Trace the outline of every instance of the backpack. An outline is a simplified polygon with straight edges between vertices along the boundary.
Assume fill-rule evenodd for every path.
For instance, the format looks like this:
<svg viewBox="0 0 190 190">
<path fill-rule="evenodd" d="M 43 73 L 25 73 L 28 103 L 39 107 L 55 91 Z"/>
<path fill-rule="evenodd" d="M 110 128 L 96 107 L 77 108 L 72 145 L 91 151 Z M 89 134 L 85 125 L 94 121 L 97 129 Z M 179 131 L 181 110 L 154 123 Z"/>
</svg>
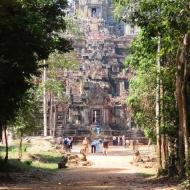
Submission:
<svg viewBox="0 0 190 190">
<path fill-rule="evenodd" d="M 67 145 L 68 143 L 67 139 L 64 139 L 64 145 Z"/>
</svg>

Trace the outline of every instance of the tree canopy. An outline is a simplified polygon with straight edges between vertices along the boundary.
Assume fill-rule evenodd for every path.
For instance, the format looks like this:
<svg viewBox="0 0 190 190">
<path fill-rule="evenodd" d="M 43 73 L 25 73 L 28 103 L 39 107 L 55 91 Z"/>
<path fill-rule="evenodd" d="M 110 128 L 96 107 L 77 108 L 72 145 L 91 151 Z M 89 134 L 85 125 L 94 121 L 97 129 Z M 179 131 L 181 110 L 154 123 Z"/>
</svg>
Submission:
<svg viewBox="0 0 190 190">
<path fill-rule="evenodd" d="M 60 34 L 65 30 L 64 11 L 67 5 L 67 0 L 9 0 L 11 1 L 3 0 L 0 3 L 0 90 L 0 127 L 2 130 L 2 125 L 6 125 L 7 121 L 13 117 L 15 112 L 19 107 L 19 103 L 25 93 L 32 83 L 31 77 L 38 74 L 39 62 L 40 60 L 47 59 L 50 53 L 55 51 L 55 49 L 61 52 L 67 52 L 72 49 L 71 44 L 68 40 L 64 39 Z"/>
<path fill-rule="evenodd" d="M 168 165 L 171 165 L 170 169 L 173 168 L 172 174 L 178 173 L 180 176 L 184 176 L 184 168 L 186 168 L 187 176 L 190 177 L 189 152 L 190 148 L 189 141 L 190 127 L 189 100 L 190 72 L 189 67 L 190 53 L 190 5 L 188 0 L 154 0 L 150 1 L 144 0 L 114 0 L 116 9 L 115 10 L 115 14 L 126 22 L 138 26 L 141 31 L 132 46 L 131 54 L 127 61 L 129 66 L 133 68 L 133 72 L 135 72 L 135 76 L 130 83 L 130 89 L 131 93 L 128 99 L 128 102 L 131 106 L 137 122 L 140 122 L 143 127 L 146 126 L 150 129 L 150 124 L 157 134 L 158 136 L 162 135 L 162 139 L 156 144 L 161 147 L 161 140 L 163 144 L 169 142 L 162 147 L 162 157 L 166 159 L 166 165 L 164 165 L 160 162 L 163 166 L 163 168 L 167 168 L 169 173 Z M 154 93 L 158 88 L 159 83 L 160 101 L 159 100 L 160 109 L 160 128 L 159 132 L 155 130 L 155 125 L 158 118 L 154 117 L 155 104 L 157 104 Z M 156 66 L 156 60 L 160 59 L 161 65 L 160 70 L 154 69 Z M 159 42 L 161 45 L 160 52 L 158 53 Z M 148 87 L 152 86 L 152 90 Z M 178 169 L 173 169 L 177 167 Z"/>
</svg>

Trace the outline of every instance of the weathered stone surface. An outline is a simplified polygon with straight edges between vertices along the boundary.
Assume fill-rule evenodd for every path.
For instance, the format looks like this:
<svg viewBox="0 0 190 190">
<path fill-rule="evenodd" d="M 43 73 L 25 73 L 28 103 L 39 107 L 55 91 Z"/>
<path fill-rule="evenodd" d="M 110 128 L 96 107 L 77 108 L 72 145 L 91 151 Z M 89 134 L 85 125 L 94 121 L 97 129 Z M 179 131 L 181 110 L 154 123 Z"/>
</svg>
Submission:
<svg viewBox="0 0 190 190">
<path fill-rule="evenodd" d="M 79 159 L 83 161 L 87 161 L 86 154 L 85 153 L 81 153 L 79 156 Z"/>
<path fill-rule="evenodd" d="M 79 156 L 77 155 L 70 155 L 68 158 L 68 160 L 75 160 L 79 159 Z"/>
<path fill-rule="evenodd" d="M 91 166 L 93 164 L 91 162 L 87 161 L 83 161 L 82 163 L 81 161 L 81 166 Z"/>
<path fill-rule="evenodd" d="M 59 169 L 64 168 L 66 168 L 66 164 L 68 163 L 68 157 L 67 156 L 63 156 L 61 161 L 58 163 L 58 167 Z"/>
<path fill-rule="evenodd" d="M 130 112 L 125 104 L 125 102 L 128 92 L 128 81 L 130 77 L 130 70 L 126 71 L 124 68 L 124 59 L 128 48 L 133 36 L 126 36 L 124 32 L 124 23 L 118 23 L 113 18 L 113 6 L 111 2 L 94 0 L 92 1 L 81 1 L 74 1 L 74 3 L 70 10 L 70 14 L 75 16 L 79 29 L 83 29 L 81 37 L 72 36 L 74 43 L 74 48 L 76 53 L 75 60 L 80 63 L 79 69 L 74 71 L 72 70 L 66 70 L 60 74 L 59 78 L 64 82 L 66 89 L 66 94 L 68 98 L 68 105 L 63 105 L 62 103 L 58 103 L 56 129 L 56 135 L 63 135 L 63 130 L 67 130 L 70 132 L 64 134 L 66 136 L 73 136 L 80 135 L 77 129 L 82 129 L 89 130 L 98 134 L 104 130 L 117 129 L 126 129 L 131 127 L 131 117 Z"/>
<path fill-rule="evenodd" d="M 58 169 L 66 168 L 66 166 L 64 162 L 59 162 L 58 165 Z"/>
</svg>

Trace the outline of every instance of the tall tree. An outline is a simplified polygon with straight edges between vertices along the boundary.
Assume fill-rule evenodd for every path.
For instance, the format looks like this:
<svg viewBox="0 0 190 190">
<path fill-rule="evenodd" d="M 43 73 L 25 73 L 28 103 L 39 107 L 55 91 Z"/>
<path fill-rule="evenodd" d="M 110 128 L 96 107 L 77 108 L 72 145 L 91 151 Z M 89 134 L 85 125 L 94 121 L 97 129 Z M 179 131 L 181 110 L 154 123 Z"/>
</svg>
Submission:
<svg viewBox="0 0 190 190">
<path fill-rule="evenodd" d="M 189 100 L 190 96 L 189 92 L 190 82 L 190 70 L 189 66 L 190 62 L 190 32 L 187 32 L 184 37 L 180 44 L 179 44 L 176 63 L 177 64 L 176 81 L 176 94 L 179 112 L 179 118 L 180 134 L 180 138 L 182 134 L 183 135 L 183 139 L 185 151 L 185 157 L 187 172 L 187 174 L 190 180 L 190 153 L 189 155 L 190 149 L 190 141 L 189 143 L 190 135 L 190 121 L 189 104 Z"/>
<path fill-rule="evenodd" d="M 122 10 L 124 20 L 126 20 L 140 27 L 144 31 L 148 34 L 149 39 L 156 38 L 160 33 L 162 40 L 162 47 L 161 51 L 162 59 L 164 59 L 163 67 L 168 64 L 176 70 L 176 79 L 174 76 L 172 80 L 176 80 L 176 84 L 175 88 L 176 92 L 176 99 L 178 108 L 179 116 L 179 128 L 174 128 L 179 130 L 179 155 L 181 175 L 185 173 L 183 169 L 184 165 L 184 158 L 183 156 L 185 152 L 185 156 L 186 166 L 188 177 L 190 176 L 189 171 L 190 171 L 189 160 L 189 118 L 190 118 L 188 110 L 189 108 L 188 104 L 189 90 L 189 78 L 190 74 L 188 65 L 189 63 L 189 35 L 190 27 L 189 23 L 190 13 L 190 5 L 188 0 L 178 0 L 174 1 L 160 0 L 155 0 L 151 1 L 141 0 L 138 1 L 134 0 L 115 0 L 116 5 L 118 6 L 117 10 Z M 183 152 L 183 146 L 186 149 Z"/>
<path fill-rule="evenodd" d="M 13 131 L 20 140 L 19 149 L 19 159 L 23 158 L 22 157 L 22 140 L 24 135 L 30 135 L 37 131 L 42 127 L 41 112 L 41 105 L 40 101 L 41 97 L 39 95 L 38 89 L 38 85 L 35 85 L 27 91 L 25 96 L 23 98 L 18 110 L 16 114 L 16 116 L 13 120 L 9 121 L 8 126 L 9 127 L 11 131 Z"/>
<path fill-rule="evenodd" d="M 9 120 L 14 117 L 16 111 L 19 107 L 19 103 L 27 90 L 31 85 L 31 77 L 38 74 L 38 63 L 40 60 L 47 59 L 49 54 L 56 49 L 62 52 L 66 52 L 72 49 L 69 41 L 65 40 L 62 36 L 58 35 L 65 30 L 64 11 L 67 5 L 67 0 L 61 0 L 11 0 L 9 1 L 3 0 L 0 3 L 0 90 L 0 130 L 1 132 L 3 127 L 7 128 L 6 125 Z"/>
<path fill-rule="evenodd" d="M 63 54 L 57 53 L 59 52 L 55 52 L 50 55 L 48 60 L 47 61 L 48 66 L 47 73 L 47 79 L 45 85 L 47 91 L 47 95 L 46 100 L 48 103 L 49 117 L 49 134 L 55 136 L 56 116 L 56 108 L 58 101 L 64 104 L 68 101 L 67 100 L 65 93 L 65 89 L 66 79 L 64 76 L 64 71 L 67 69 L 73 69 L 77 68 L 76 56 L 75 52 L 71 52 Z"/>
</svg>

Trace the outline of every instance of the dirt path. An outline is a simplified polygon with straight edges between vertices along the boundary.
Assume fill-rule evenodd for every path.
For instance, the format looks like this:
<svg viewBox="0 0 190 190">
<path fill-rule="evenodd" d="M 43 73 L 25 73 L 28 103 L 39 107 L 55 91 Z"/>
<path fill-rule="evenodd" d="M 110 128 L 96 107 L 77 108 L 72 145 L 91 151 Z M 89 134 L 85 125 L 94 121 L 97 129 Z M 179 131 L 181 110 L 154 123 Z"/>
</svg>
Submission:
<svg viewBox="0 0 190 190">
<path fill-rule="evenodd" d="M 0 189 L 53 189 L 76 190 L 110 190 L 114 189 L 139 190 L 177 190 L 177 189 L 173 181 L 170 185 L 170 183 L 166 183 L 162 181 L 158 181 L 153 179 L 156 172 L 155 168 L 152 164 L 151 168 L 145 168 L 146 164 L 141 163 L 137 164 L 131 164 L 133 151 L 129 148 L 126 149 L 122 147 L 110 147 L 108 155 L 104 156 L 99 153 L 93 154 L 88 155 L 87 159 L 93 163 L 93 165 L 88 167 L 73 168 L 69 168 L 62 170 L 60 170 L 54 174 L 45 176 L 42 181 L 36 181 L 36 179 L 32 181 L 27 181 L 26 179 L 26 184 L 23 183 L 14 185 L 14 184 L 8 186 L 0 187 Z M 148 155 L 147 147 L 141 146 L 140 150 L 142 157 L 145 160 Z M 74 152 L 78 154 L 80 147 L 75 147 Z M 150 152 L 154 152 L 153 148 Z"/>
</svg>

